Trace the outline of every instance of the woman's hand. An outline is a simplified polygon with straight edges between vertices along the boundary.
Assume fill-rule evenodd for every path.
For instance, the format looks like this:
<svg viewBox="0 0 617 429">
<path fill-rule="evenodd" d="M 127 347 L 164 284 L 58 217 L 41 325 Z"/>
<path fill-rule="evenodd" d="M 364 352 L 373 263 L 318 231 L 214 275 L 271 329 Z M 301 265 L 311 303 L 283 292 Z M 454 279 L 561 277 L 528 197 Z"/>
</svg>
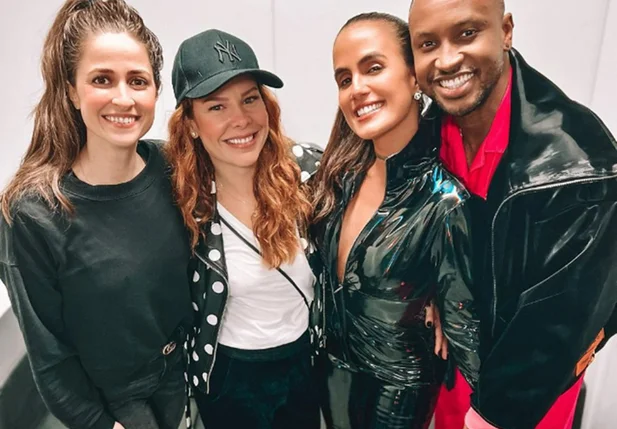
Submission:
<svg viewBox="0 0 617 429">
<path fill-rule="evenodd" d="M 425 321 L 427 328 L 434 327 L 435 337 L 435 344 L 434 353 L 439 356 L 446 361 L 448 353 L 448 343 L 447 339 L 444 335 L 441 326 L 441 322 L 438 308 L 434 303 L 432 300 L 426 308 Z"/>
</svg>

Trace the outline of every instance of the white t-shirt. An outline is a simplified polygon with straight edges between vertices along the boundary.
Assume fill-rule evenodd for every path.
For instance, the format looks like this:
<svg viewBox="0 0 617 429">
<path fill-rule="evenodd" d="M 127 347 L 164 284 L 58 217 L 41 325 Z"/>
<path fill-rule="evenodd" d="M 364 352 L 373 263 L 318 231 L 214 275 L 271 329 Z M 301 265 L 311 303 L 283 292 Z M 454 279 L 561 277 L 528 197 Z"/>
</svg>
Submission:
<svg viewBox="0 0 617 429">
<path fill-rule="evenodd" d="M 264 265 L 260 256 L 230 230 L 225 224 L 221 223 L 229 283 L 228 296 L 219 335 L 219 343 L 226 346 L 247 350 L 260 350 L 288 344 L 298 339 L 308 328 L 308 310 L 301 296 L 289 281 L 277 269 L 269 269 Z M 288 274 L 302 291 L 310 304 L 314 297 L 314 287 L 315 279 L 298 238 L 298 252 L 292 264 L 282 264 L 280 268 Z M 252 231 L 218 203 L 219 213 L 230 225 L 248 241 L 259 249 L 260 247 Z"/>
</svg>

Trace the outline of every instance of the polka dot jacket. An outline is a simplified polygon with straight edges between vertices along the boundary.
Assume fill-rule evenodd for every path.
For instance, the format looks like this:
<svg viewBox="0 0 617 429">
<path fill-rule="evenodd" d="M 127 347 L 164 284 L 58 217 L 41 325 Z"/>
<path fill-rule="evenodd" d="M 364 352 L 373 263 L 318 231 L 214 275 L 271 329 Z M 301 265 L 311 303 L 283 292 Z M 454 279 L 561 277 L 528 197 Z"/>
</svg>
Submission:
<svg viewBox="0 0 617 429">
<path fill-rule="evenodd" d="M 187 354 L 187 370 L 184 376 L 191 389 L 197 389 L 209 394 L 209 377 L 214 367 L 220 327 L 224 312 L 228 294 L 228 281 L 219 212 L 215 210 L 213 218 L 203 226 L 206 231 L 205 238 L 200 239 L 193 259 L 190 264 L 192 306 L 196 316 L 192 332 L 189 332 L 185 346 Z M 302 183 L 308 181 L 317 171 L 323 151 L 314 144 L 303 143 L 292 145 L 292 151 L 300 167 Z M 313 344 L 319 344 L 323 326 L 319 321 L 322 320 L 322 302 L 319 297 L 323 296 L 317 289 L 311 310 L 311 337 Z M 302 242 L 312 267 L 317 258 L 312 252 L 313 246 L 303 237 Z M 212 193 L 216 192 L 215 184 L 213 183 Z"/>
</svg>

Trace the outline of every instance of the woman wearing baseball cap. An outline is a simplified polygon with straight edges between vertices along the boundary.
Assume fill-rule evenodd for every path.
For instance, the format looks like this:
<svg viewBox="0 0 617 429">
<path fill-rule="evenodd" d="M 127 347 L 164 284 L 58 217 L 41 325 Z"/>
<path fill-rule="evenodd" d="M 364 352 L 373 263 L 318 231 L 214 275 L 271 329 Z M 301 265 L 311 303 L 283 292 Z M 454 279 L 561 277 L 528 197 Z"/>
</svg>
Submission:
<svg viewBox="0 0 617 429">
<path fill-rule="evenodd" d="M 309 308 L 313 300 L 315 279 L 308 262 L 309 245 L 303 236 L 311 207 L 302 185 L 316 169 L 321 151 L 306 145 L 294 145 L 282 134 L 279 105 L 266 86 L 279 88 L 284 85 L 277 76 L 260 68 L 253 49 L 238 37 L 212 28 L 182 42 L 175 58 L 171 77 L 178 107 L 170 119 L 167 153 L 173 168 L 173 181 L 176 199 L 189 232 L 194 258 L 190 268 L 191 286 L 195 324 L 187 342 L 188 358 L 187 380 L 193 392 L 206 428 L 319 428 L 319 406 L 311 374 L 311 335 L 308 330 Z"/>
</svg>

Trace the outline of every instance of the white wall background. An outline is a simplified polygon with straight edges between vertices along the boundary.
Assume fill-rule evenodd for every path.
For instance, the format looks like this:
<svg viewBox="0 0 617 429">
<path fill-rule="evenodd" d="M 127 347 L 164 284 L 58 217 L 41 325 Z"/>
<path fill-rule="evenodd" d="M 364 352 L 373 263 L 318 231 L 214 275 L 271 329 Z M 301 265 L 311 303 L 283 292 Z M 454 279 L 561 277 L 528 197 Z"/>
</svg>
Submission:
<svg viewBox="0 0 617 429">
<path fill-rule="evenodd" d="M 311 2 L 298 0 L 190 0 L 127 0 L 139 10 L 148 26 L 159 36 L 165 51 L 164 86 L 158 105 L 157 118 L 148 137 L 165 138 L 165 123 L 174 105 L 170 79 L 173 57 L 180 41 L 212 26 L 223 29 L 249 41 L 257 53 L 262 66 L 279 74 L 287 85 L 277 93 L 282 106 L 284 125 L 289 135 L 295 139 L 325 144 L 336 109 L 336 88 L 332 78 L 331 49 L 334 36 L 346 19 L 359 12 L 375 10 L 389 12 L 406 18 L 410 0 L 315 0 Z M 617 0 L 509 0 L 506 7 L 514 14 L 515 30 L 514 45 L 530 63 L 552 79 L 573 98 L 595 110 L 613 132 L 617 135 L 617 113 L 614 107 L 617 100 Z M 0 10 L 0 94 L 3 101 L 0 107 L 0 187 L 4 186 L 16 168 L 29 140 L 32 127 L 29 115 L 41 92 L 38 60 L 44 37 L 62 1 L 58 0 L 3 1 Z M 609 350 L 601 352 L 587 378 L 590 389 L 584 427 L 588 429 L 613 429 L 617 424 L 617 344 L 613 341 Z M 0 314 L 9 306 L 5 291 L 0 289 Z"/>
</svg>

